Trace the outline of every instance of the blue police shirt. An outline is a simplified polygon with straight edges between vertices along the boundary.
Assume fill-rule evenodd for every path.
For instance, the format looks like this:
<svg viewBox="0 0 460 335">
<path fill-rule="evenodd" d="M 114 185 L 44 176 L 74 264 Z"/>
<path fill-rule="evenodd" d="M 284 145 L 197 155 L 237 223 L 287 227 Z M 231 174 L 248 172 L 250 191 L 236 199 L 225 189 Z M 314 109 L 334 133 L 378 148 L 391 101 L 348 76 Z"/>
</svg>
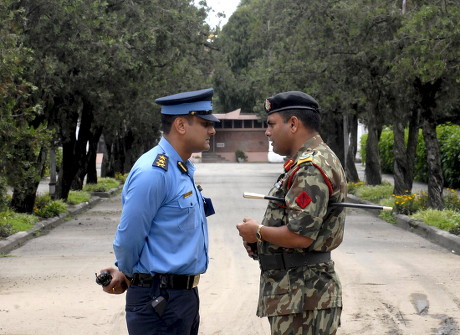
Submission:
<svg viewBox="0 0 460 335">
<path fill-rule="evenodd" d="M 162 273 L 192 275 L 205 273 L 208 263 L 208 230 L 202 195 L 196 187 L 193 178 L 195 168 L 189 160 L 185 164 L 189 172 L 184 173 L 178 168 L 177 164 L 181 159 L 179 155 L 166 139 L 162 138 L 159 144 L 139 158 L 130 172 L 123 188 L 122 197 L 123 210 L 113 245 L 116 258 L 116 264 L 120 271 L 129 276 L 135 273 Z M 161 153 L 168 157 L 167 170 L 152 164 Z"/>
</svg>

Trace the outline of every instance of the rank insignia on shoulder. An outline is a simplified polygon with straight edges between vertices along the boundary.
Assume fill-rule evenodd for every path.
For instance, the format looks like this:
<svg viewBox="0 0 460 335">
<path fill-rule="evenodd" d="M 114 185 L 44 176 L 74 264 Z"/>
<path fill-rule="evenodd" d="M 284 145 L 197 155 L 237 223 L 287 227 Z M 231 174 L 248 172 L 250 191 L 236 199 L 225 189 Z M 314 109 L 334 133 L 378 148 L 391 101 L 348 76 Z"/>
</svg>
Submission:
<svg viewBox="0 0 460 335">
<path fill-rule="evenodd" d="M 168 169 L 168 158 L 166 155 L 162 154 L 158 154 L 155 160 L 152 165 L 153 166 L 159 167 L 165 170 L 166 172 Z"/>
<path fill-rule="evenodd" d="M 297 162 L 297 165 L 299 165 L 306 162 L 310 162 L 313 161 L 313 158 L 315 154 L 315 152 L 311 150 L 304 152 L 299 158 Z"/>
</svg>

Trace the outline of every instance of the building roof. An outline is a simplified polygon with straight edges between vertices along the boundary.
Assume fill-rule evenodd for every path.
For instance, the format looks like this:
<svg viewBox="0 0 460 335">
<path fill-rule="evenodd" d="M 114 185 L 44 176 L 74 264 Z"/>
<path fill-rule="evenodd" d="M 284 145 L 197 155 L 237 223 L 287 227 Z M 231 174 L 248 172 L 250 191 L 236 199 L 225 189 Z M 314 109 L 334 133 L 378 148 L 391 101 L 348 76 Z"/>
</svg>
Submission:
<svg viewBox="0 0 460 335">
<path fill-rule="evenodd" d="M 241 114 L 241 109 L 238 109 L 228 113 L 216 114 L 212 114 L 215 116 L 220 120 L 260 120 L 259 116 L 255 114 Z"/>
</svg>

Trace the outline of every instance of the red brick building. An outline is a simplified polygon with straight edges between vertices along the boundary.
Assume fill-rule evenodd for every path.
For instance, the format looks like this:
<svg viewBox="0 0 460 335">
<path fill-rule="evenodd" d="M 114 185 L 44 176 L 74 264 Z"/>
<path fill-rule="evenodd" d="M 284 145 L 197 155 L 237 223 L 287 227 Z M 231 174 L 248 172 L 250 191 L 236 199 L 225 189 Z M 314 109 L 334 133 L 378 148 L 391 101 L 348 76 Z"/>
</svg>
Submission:
<svg viewBox="0 0 460 335">
<path fill-rule="evenodd" d="M 242 114 L 240 109 L 237 110 L 223 114 L 214 114 L 221 122 L 215 124 L 216 131 L 216 135 L 211 138 L 211 149 L 207 152 L 203 152 L 203 161 L 216 161 L 220 159 L 230 162 L 237 162 L 235 151 L 242 150 L 247 157 L 248 162 L 268 162 L 269 140 L 265 135 L 265 124 L 256 114 Z"/>
</svg>

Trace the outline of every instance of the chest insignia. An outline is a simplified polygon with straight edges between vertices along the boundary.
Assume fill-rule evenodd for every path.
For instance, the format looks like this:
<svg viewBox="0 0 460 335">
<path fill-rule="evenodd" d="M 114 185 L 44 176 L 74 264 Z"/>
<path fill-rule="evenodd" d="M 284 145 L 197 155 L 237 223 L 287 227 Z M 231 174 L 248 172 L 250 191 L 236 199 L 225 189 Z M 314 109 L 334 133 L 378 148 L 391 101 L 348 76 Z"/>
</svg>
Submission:
<svg viewBox="0 0 460 335">
<path fill-rule="evenodd" d="M 182 196 L 185 198 L 186 198 L 192 195 L 193 193 L 194 192 L 190 191 L 186 193 Z"/>
<path fill-rule="evenodd" d="M 168 158 L 166 155 L 162 154 L 158 154 L 152 165 L 153 166 L 159 167 L 165 170 L 166 172 L 168 169 Z"/>
</svg>

